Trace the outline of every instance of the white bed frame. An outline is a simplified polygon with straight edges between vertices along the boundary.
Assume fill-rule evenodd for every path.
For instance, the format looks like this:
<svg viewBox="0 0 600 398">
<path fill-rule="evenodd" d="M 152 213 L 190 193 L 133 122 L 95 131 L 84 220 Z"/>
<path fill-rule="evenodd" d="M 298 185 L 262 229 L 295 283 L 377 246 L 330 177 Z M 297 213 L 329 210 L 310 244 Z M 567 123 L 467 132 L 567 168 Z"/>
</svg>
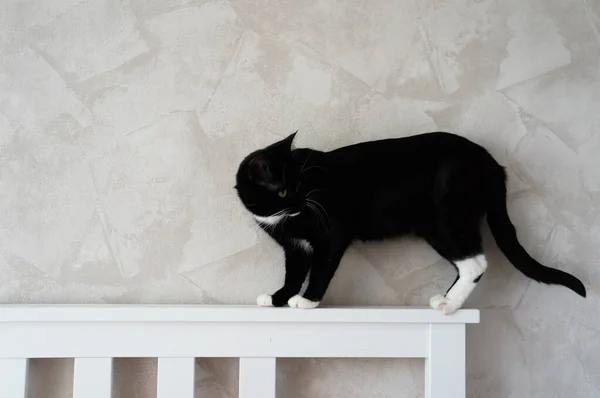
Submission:
<svg viewBox="0 0 600 398">
<path fill-rule="evenodd" d="M 425 358 L 425 398 L 465 398 L 465 324 L 479 322 L 479 310 L 462 310 L 451 316 L 445 316 L 434 310 L 410 307 L 324 308 L 305 310 L 282 308 L 261 308 L 249 306 L 93 305 L 0 305 L 0 397 L 5 398 L 26 398 L 28 358 L 74 358 L 74 375 L 73 398 L 111 398 L 113 357 L 158 357 L 157 398 L 193 398 L 195 357 L 240 357 L 239 398 L 275 398 L 276 357 Z"/>
</svg>

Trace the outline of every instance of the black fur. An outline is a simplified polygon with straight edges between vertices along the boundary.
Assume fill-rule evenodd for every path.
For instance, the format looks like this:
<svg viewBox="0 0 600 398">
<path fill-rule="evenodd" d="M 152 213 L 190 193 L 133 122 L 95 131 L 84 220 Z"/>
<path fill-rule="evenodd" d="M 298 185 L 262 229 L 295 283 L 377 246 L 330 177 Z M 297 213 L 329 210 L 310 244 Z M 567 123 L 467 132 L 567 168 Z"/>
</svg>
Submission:
<svg viewBox="0 0 600 398">
<path fill-rule="evenodd" d="M 279 212 L 290 215 L 274 226 L 259 223 L 264 230 L 284 248 L 286 273 L 284 286 L 272 296 L 274 306 L 282 306 L 299 291 L 310 269 L 309 285 L 303 297 L 313 301 L 321 301 L 347 247 L 355 240 L 378 240 L 410 234 L 423 238 L 441 255 L 452 263 L 482 253 L 480 226 L 485 214 L 498 245 L 515 267 L 532 279 L 543 283 L 564 285 L 585 298 L 586 290 L 580 280 L 562 271 L 544 266 L 529 256 L 518 241 L 515 229 L 507 214 L 506 205 L 505 171 L 484 148 L 462 137 L 448 133 L 436 132 L 404 138 L 367 142 L 345 147 L 329 152 L 291 148 L 294 135 L 249 155 L 239 166 L 236 189 L 240 198 L 248 210 L 258 216 L 270 216 Z M 307 240 L 313 248 L 312 254 L 298 246 L 297 239 Z"/>
</svg>

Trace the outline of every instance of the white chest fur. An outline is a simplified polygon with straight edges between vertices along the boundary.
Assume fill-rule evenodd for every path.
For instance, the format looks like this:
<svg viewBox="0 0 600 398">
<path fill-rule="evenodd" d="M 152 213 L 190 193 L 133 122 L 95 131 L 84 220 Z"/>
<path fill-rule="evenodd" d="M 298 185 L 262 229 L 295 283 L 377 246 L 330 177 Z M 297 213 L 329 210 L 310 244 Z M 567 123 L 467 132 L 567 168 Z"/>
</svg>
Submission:
<svg viewBox="0 0 600 398">
<path fill-rule="evenodd" d="M 260 216 L 254 215 L 255 220 L 259 222 L 260 223 L 265 224 L 270 226 L 274 226 L 278 224 L 278 223 L 286 218 L 290 217 L 294 217 L 300 214 L 301 213 L 295 213 L 289 214 L 286 213 L 282 214 L 276 214 L 269 216 Z"/>
<path fill-rule="evenodd" d="M 287 217 L 284 215 L 280 215 L 264 216 L 266 217 L 254 215 L 255 220 L 259 222 L 260 223 L 268 225 L 273 226 L 280 222 L 284 217 Z"/>
<path fill-rule="evenodd" d="M 273 227 L 283 220 L 288 217 L 294 217 L 301 213 L 295 213 L 291 214 L 283 214 L 267 216 L 260 216 L 254 215 L 255 220 L 260 223 Z M 305 239 L 296 239 L 292 239 L 292 243 L 307 253 L 313 253 L 313 248 L 309 241 Z"/>
<path fill-rule="evenodd" d="M 294 243 L 300 248 L 307 253 L 311 253 L 313 252 L 313 248 L 309 241 L 304 239 L 294 239 Z"/>
</svg>

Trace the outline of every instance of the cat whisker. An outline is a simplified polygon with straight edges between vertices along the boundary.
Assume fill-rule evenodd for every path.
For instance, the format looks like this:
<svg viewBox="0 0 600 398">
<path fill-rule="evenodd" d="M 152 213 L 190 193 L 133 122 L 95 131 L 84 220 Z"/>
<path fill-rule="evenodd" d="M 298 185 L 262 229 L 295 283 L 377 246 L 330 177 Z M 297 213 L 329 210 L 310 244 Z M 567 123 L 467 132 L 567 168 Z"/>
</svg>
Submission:
<svg viewBox="0 0 600 398">
<path fill-rule="evenodd" d="M 315 216 L 316 220 L 317 220 L 317 224 L 323 223 L 322 218 L 320 213 L 316 207 L 310 203 L 307 202 L 306 205 L 308 209 L 312 211 Z"/>
<path fill-rule="evenodd" d="M 320 220 L 327 231 L 329 234 L 329 230 L 330 218 L 327 212 L 323 206 L 321 204 L 314 200 L 310 199 L 306 199 L 306 203 L 312 208 L 314 208 L 315 212 L 315 213 L 318 217 L 319 221 Z"/>
<path fill-rule="evenodd" d="M 325 189 L 314 189 L 310 191 L 306 196 L 307 199 L 310 199 L 310 196 L 314 193 L 323 191 Z"/>
<path fill-rule="evenodd" d="M 308 195 L 306 200 L 311 202 L 320 207 L 323 211 L 329 218 L 329 216 L 325 208 L 319 202 L 315 200 L 310 198 L 310 195 Z"/>
<path fill-rule="evenodd" d="M 283 173 L 283 184 L 286 185 L 287 181 L 286 176 L 286 172 L 288 165 L 288 164 L 287 162 L 284 166 Z"/>
<path fill-rule="evenodd" d="M 304 172 L 308 172 L 311 169 L 315 168 L 320 169 L 326 172 L 328 172 L 329 171 L 325 168 L 321 166 L 315 165 L 311 165 L 313 166 L 310 166 L 304 170 Z"/>
<path fill-rule="evenodd" d="M 320 208 L 326 219 L 327 221 L 328 226 L 329 224 L 330 218 L 328 213 L 324 207 L 321 204 L 314 200 L 309 200 L 315 205 L 319 207 L 317 208 Z"/>
<path fill-rule="evenodd" d="M 309 153 L 306 158 L 304 163 L 303 164 L 299 173 L 301 176 L 302 172 L 303 174 L 304 168 L 310 157 L 312 153 L 313 152 L 309 152 Z"/>
</svg>

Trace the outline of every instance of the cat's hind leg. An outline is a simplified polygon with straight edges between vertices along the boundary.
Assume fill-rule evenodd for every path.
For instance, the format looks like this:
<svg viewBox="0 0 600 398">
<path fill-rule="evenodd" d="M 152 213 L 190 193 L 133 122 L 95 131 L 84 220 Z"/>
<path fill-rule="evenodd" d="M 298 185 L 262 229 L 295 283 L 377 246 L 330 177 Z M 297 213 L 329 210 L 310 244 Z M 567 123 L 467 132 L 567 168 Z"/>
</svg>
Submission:
<svg viewBox="0 0 600 398">
<path fill-rule="evenodd" d="M 430 303 L 431 307 L 440 311 L 447 315 L 451 314 L 460 309 L 475 287 L 477 283 L 487 268 L 487 261 L 484 254 L 479 254 L 474 256 L 453 262 L 458 270 L 458 277 L 456 281 L 445 295 L 436 295 L 430 299 Z"/>
<path fill-rule="evenodd" d="M 483 251 L 481 241 L 480 220 L 478 215 L 467 214 L 463 213 L 461 219 L 456 219 L 456 212 L 451 215 L 438 218 L 438 225 L 426 239 L 434 249 L 456 267 L 458 274 L 457 278 L 445 295 L 437 295 L 431 298 L 430 306 L 446 314 L 451 314 L 460 309 L 475 287 L 477 283 L 487 268 L 487 261 Z"/>
<path fill-rule="evenodd" d="M 433 216 L 429 228 L 425 228 L 423 235 L 433 248 L 456 267 L 459 276 L 445 295 L 437 295 L 431 298 L 430 306 L 446 314 L 451 314 L 460 309 L 475 287 L 477 283 L 487 268 L 487 262 L 483 253 L 481 233 L 481 225 L 482 219 L 485 214 L 485 192 L 482 188 L 482 176 L 476 168 L 464 167 L 458 161 L 443 166 L 436 178 L 433 194 Z"/>
</svg>

